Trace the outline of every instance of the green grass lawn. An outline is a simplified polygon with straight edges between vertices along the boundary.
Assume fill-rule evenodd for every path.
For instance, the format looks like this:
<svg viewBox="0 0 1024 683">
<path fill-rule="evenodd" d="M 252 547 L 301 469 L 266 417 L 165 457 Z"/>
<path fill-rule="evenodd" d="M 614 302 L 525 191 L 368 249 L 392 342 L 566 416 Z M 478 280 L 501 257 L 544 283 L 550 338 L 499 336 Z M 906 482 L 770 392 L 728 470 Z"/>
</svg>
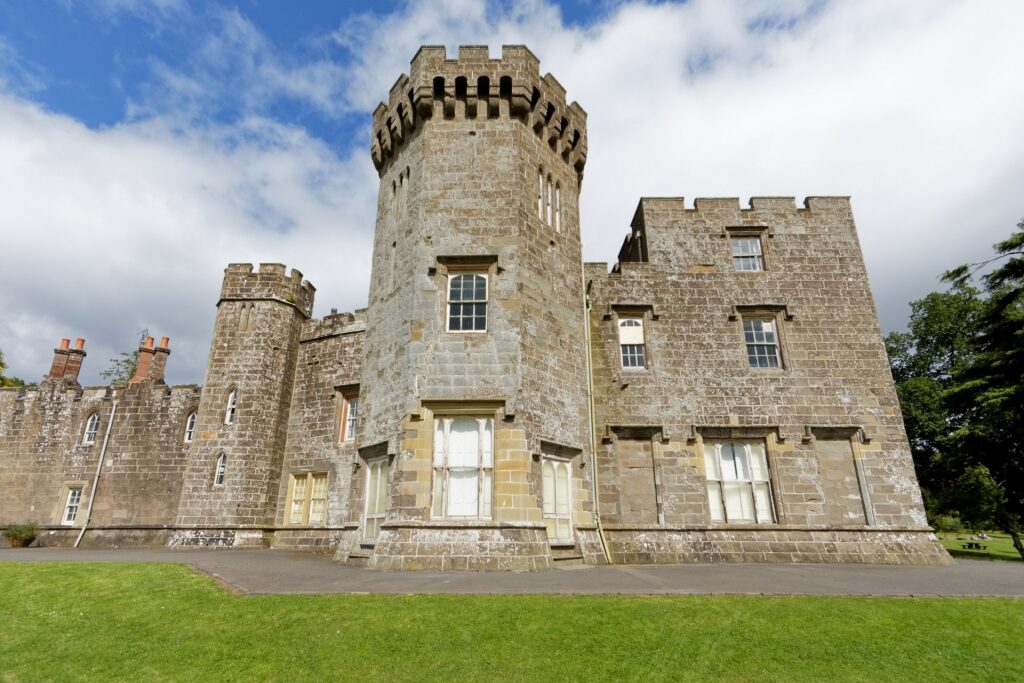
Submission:
<svg viewBox="0 0 1024 683">
<path fill-rule="evenodd" d="M 1019 562 L 1024 561 L 1012 544 L 1012 540 L 1009 535 L 993 532 L 986 532 L 993 538 L 986 540 L 976 540 L 971 533 L 964 532 L 962 533 L 943 533 L 937 534 L 940 540 L 949 553 L 955 557 L 977 559 L 1015 561 Z M 969 550 L 962 547 L 969 540 L 975 541 L 988 547 L 986 550 Z"/>
<path fill-rule="evenodd" d="M 459 680 L 642 680 L 915 681 L 1019 679 L 1024 668 L 1024 600 L 939 598 L 516 596 L 241 596 L 227 593 L 209 579 L 174 564 L 0 564 L 0 681 L 73 680 Z"/>
</svg>

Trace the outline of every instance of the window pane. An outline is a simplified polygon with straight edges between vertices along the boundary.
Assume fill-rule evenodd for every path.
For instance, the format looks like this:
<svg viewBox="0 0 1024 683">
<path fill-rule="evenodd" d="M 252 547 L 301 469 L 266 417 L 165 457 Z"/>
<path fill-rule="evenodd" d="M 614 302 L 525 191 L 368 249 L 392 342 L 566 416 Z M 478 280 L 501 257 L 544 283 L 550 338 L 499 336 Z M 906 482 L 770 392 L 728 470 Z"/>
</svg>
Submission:
<svg viewBox="0 0 1024 683">
<path fill-rule="evenodd" d="M 376 504 L 375 513 L 382 514 L 386 511 L 387 502 L 388 466 L 382 462 L 378 467 Z"/>
<path fill-rule="evenodd" d="M 645 359 L 644 346 L 641 344 L 621 344 L 622 364 L 624 368 L 637 367 L 641 368 L 645 367 Z"/>
<path fill-rule="evenodd" d="M 773 509 L 768 483 L 754 483 L 753 490 L 757 515 L 757 521 L 763 523 L 774 522 Z"/>
<path fill-rule="evenodd" d="M 449 429 L 448 442 L 448 467 L 477 467 L 479 463 L 479 439 L 480 427 L 476 418 L 453 418 Z"/>
<path fill-rule="evenodd" d="M 482 467 L 493 467 L 493 418 L 482 419 L 482 436 L 481 440 L 482 454 Z"/>
<path fill-rule="evenodd" d="M 489 470 L 484 470 L 482 474 L 481 493 L 481 502 L 480 513 L 481 517 L 488 518 L 491 516 L 492 484 L 492 472 Z"/>
<path fill-rule="evenodd" d="M 723 486 L 727 518 L 729 522 L 746 521 L 754 521 L 750 484 L 738 482 L 725 482 Z"/>
<path fill-rule="evenodd" d="M 448 477 L 448 503 L 447 516 L 474 517 L 478 515 L 478 491 L 479 487 L 478 470 L 449 470 Z"/>
<path fill-rule="evenodd" d="M 723 504 L 719 482 L 709 482 L 707 486 L 709 503 L 709 511 L 711 520 L 717 522 L 725 522 Z"/>
<path fill-rule="evenodd" d="M 435 419 L 434 442 L 434 463 L 435 467 L 441 467 L 444 463 L 444 420 Z"/>
<path fill-rule="evenodd" d="M 300 524 L 304 522 L 305 495 L 306 489 L 306 475 L 297 477 L 293 477 L 293 490 L 291 512 L 290 523 L 295 524 Z"/>
<path fill-rule="evenodd" d="M 543 512 L 547 515 L 554 514 L 555 510 L 555 481 L 554 466 L 550 461 L 546 461 L 543 465 Z"/>
<path fill-rule="evenodd" d="M 769 475 L 766 458 L 765 446 L 763 442 L 756 442 L 748 445 L 751 453 L 751 471 L 752 479 L 762 481 L 768 481 Z"/>
<path fill-rule="evenodd" d="M 561 515 L 569 515 L 569 486 L 568 465 L 565 463 L 560 463 L 555 466 L 556 480 L 556 514 Z"/>
<path fill-rule="evenodd" d="M 556 538 L 563 540 L 567 540 L 571 538 L 570 521 L 566 518 L 559 518 L 557 521 L 557 527 Z"/>
<path fill-rule="evenodd" d="M 433 502 L 433 506 L 432 513 L 434 517 L 443 517 L 443 493 L 444 469 L 436 469 L 434 475 Z"/>
<path fill-rule="evenodd" d="M 704 443 L 704 459 L 707 478 L 711 480 L 721 480 L 721 475 L 719 465 L 719 457 L 717 451 L 719 445 L 712 443 Z"/>
</svg>

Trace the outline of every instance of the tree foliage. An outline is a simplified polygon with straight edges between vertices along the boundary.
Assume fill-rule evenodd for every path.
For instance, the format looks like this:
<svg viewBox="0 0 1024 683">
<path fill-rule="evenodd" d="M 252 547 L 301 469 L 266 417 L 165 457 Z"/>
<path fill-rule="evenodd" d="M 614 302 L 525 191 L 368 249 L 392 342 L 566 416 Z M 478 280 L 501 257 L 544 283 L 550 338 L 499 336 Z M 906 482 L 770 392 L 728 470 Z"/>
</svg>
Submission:
<svg viewBox="0 0 1024 683">
<path fill-rule="evenodd" d="M 111 359 L 108 368 L 100 372 L 100 376 L 109 381 L 111 385 L 117 387 L 126 385 L 134 375 L 138 362 L 138 344 L 134 350 L 119 353 L 118 357 Z M 139 332 L 139 345 L 141 345 L 149 334 L 147 327 Z"/>
<path fill-rule="evenodd" d="M 886 341 L 919 477 L 932 513 L 956 513 L 975 528 L 991 524 L 1009 532 L 1019 553 L 1024 557 L 1021 535 L 1024 518 L 1024 220 L 1008 239 L 995 245 L 996 256 L 984 262 L 960 266 L 942 276 L 952 286 L 948 292 L 933 293 L 913 303 L 909 331 L 890 334 Z M 978 273 L 988 266 L 992 269 L 978 279 Z M 972 285 L 977 278 L 983 289 Z"/>
<path fill-rule="evenodd" d="M 0 350 L 0 387 L 25 387 L 26 383 L 21 379 L 14 377 L 6 377 L 6 366 L 2 350 Z"/>
</svg>

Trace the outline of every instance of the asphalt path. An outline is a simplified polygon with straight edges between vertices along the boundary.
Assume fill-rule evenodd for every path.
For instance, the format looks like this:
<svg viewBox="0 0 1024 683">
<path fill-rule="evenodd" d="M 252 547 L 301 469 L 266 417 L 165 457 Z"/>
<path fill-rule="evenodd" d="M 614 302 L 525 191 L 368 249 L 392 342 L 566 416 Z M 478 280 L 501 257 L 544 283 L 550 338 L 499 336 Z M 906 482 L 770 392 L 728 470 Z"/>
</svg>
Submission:
<svg viewBox="0 0 1024 683">
<path fill-rule="evenodd" d="M 319 593 L 448 594 L 689 594 L 941 596 L 1003 596 L 1024 597 L 1024 563 L 970 560 L 957 560 L 948 566 L 902 566 L 835 564 L 722 564 L 585 566 L 526 573 L 418 572 L 381 571 L 339 564 L 328 556 L 281 550 L 195 550 L 121 549 L 111 550 L 34 548 L 26 549 L 0 549 L 0 562 L 42 562 L 181 563 L 212 577 L 231 590 L 245 594 L 315 594 Z"/>
</svg>

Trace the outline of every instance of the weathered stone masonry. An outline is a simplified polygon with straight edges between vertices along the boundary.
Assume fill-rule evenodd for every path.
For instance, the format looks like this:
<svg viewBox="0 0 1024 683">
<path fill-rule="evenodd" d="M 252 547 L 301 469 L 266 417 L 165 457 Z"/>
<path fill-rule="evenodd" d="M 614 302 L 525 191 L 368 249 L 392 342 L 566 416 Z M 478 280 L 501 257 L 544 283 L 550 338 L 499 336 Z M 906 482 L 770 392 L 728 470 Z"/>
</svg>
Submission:
<svg viewBox="0 0 1024 683">
<path fill-rule="evenodd" d="M 162 380 L 170 342 L 143 344 L 137 376 L 124 388 L 78 386 L 84 343 L 56 348 L 53 368 L 37 389 L 0 391 L 0 522 L 35 520 L 47 528 L 39 544 L 129 545 L 274 546 L 335 553 L 336 559 L 383 569 L 536 570 L 559 563 L 740 561 L 938 563 L 949 561 L 927 526 L 847 198 L 755 198 L 743 209 L 737 199 L 642 199 L 616 265 L 582 263 L 578 206 L 587 153 L 586 114 L 524 46 L 506 46 L 495 60 L 485 47 L 462 47 L 454 60 L 440 47 L 422 47 L 374 115 L 370 155 L 381 178 L 368 309 L 311 319 L 314 287 L 279 264 L 232 264 L 225 272 L 204 386 L 168 387 Z"/>
</svg>

